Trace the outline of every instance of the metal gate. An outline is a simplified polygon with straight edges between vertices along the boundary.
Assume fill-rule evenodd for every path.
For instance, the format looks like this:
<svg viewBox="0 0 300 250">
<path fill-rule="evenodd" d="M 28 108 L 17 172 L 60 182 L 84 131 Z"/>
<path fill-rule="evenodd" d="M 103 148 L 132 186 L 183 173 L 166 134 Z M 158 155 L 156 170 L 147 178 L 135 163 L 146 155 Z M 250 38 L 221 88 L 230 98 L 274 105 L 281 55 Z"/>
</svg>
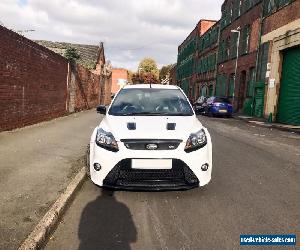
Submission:
<svg viewBox="0 0 300 250">
<path fill-rule="evenodd" d="M 283 123 L 296 125 L 300 125 L 300 47 L 295 47 L 297 48 L 290 49 L 285 52 L 284 53 L 282 69 L 282 73 L 280 90 L 278 107 L 277 120 L 278 122 Z"/>
<path fill-rule="evenodd" d="M 265 86 L 265 85 L 262 81 L 261 83 L 256 83 L 254 91 L 254 116 L 257 117 L 263 117 L 264 105 Z"/>
</svg>

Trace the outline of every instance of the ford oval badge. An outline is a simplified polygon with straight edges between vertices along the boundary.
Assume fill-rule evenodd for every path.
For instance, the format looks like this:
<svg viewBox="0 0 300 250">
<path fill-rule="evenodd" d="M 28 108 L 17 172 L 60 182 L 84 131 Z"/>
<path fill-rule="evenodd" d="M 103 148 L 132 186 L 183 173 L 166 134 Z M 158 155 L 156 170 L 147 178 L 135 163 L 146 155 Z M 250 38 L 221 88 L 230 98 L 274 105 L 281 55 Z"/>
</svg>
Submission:
<svg viewBox="0 0 300 250">
<path fill-rule="evenodd" d="M 159 147 L 158 146 L 157 144 L 147 144 L 146 147 L 146 149 L 151 150 L 155 150 Z"/>
</svg>

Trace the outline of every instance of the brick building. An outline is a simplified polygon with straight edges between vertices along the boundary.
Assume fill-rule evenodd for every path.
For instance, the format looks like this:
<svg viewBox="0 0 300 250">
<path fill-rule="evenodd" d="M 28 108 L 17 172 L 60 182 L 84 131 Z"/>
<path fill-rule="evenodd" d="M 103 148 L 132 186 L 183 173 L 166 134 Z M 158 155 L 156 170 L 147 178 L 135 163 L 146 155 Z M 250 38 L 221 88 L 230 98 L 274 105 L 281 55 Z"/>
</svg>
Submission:
<svg viewBox="0 0 300 250">
<path fill-rule="evenodd" d="M 300 125 L 300 0 L 283 0 L 279 1 L 265 0 L 263 11 L 263 20 L 261 42 L 258 72 L 258 80 L 262 82 L 265 87 L 264 94 L 264 115 L 266 118 L 272 116 L 273 120 L 282 123 Z"/>
<path fill-rule="evenodd" d="M 214 25 L 209 28 L 202 36 L 198 36 L 197 49 L 195 64 L 195 82 L 196 80 L 194 95 L 194 99 L 196 99 L 200 96 L 209 96 L 213 95 L 216 82 L 216 77 L 217 69 L 216 64 L 218 48 L 219 28 L 219 22 L 215 22 Z"/>
<path fill-rule="evenodd" d="M 182 43 L 178 48 L 177 67 L 177 84 L 182 87 L 182 88 L 191 100 L 194 100 L 195 96 L 196 74 L 195 74 L 197 50 L 199 36 L 202 36 L 211 26 L 215 24 L 215 21 L 207 20 L 200 20 L 194 29 Z"/>
<path fill-rule="evenodd" d="M 128 74 L 128 70 L 123 68 L 113 68 L 112 71 L 112 78 L 111 93 L 114 94 L 118 92 L 120 88 L 121 88 L 128 83 L 128 78 L 129 80 Z"/>
<path fill-rule="evenodd" d="M 175 62 L 175 65 L 174 63 L 170 69 L 170 75 L 169 84 L 172 85 L 177 85 L 176 70 L 177 72 L 177 65 Z"/>
<path fill-rule="evenodd" d="M 261 22 L 262 0 L 242 0 L 225 0 L 222 6 L 222 16 L 220 22 L 220 32 L 218 58 L 218 71 L 215 95 L 222 96 L 227 96 L 232 99 L 236 111 L 245 112 L 249 109 L 253 94 L 253 88 L 255 81 L 255 77 L 257 57 L 257 52 L 259 45 L 259 37 Z"/>
</svg>

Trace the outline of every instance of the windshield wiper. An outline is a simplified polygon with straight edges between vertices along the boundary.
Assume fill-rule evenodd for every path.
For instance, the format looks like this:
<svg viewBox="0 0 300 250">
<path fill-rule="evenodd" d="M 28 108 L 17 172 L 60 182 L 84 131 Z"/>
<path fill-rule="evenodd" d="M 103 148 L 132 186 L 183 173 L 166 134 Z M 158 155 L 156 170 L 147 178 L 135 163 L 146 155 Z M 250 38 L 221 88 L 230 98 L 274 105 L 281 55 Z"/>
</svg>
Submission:
<svg viewBox="0 0 300 250">
<path fill-rule="evenodd" d="M 192 113 L 168 113 L 169 116 L 191 116 L 194 114 Z"/>
<path fill-rule="evenodd" d="M 142 115 L 149 116 L 191 116 L 194 114 L 190 113 L 175 113 L 159 112 L 129 112 L 131 113 L 117 114 L 115 115 L 124 116 L 144 116 Z"/>
<path fill-rule="evenodd" d="M 128 113 L 120 114 L 117 115 L 128 116 L 133 116 L 136 115 L 134 116 L 142 115 L 140 116 L 144 115 L 151 116 L 160 115 L 163 113 L 159 112 L 132 112 Z"/>
</svg>

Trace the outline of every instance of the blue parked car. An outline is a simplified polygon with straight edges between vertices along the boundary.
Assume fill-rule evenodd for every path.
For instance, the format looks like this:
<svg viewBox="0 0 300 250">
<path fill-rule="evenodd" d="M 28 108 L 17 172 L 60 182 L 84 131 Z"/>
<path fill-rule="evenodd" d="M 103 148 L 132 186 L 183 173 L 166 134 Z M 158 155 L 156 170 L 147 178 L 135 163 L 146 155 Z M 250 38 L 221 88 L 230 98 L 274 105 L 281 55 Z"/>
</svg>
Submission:
<svg viewBox="0 0 300 250">
<path fill-rule="evenodd" d="M 206 102 L 203 104 L 204 112 L 205 114 L 213 116 L 222 116 L 231 117 L 233 112 L 233 107 L 228 98 L 226 97 L 221 97 L 213 96 L 209 98 L 208 98 Z"/>
</svg>

